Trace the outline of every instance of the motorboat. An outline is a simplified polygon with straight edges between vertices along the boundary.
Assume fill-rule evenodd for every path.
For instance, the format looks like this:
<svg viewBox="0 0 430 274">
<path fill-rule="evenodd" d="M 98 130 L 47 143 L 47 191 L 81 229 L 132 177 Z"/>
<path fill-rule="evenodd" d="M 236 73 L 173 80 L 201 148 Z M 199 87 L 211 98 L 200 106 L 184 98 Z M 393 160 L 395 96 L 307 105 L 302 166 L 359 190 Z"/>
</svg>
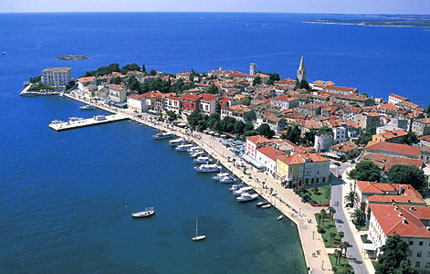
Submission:
<svg viewBox="0 0 430 274">
<path fill-rule="evenodd" d="M 242 183 L 238 183 L 240 184 L 233 184 L 229 189 L 230 191 L 234 191 L 240 189 L 238 188 L 244 187 L 244 184 Z"/>
<path fill-rule="evenodd" d="M 284 217 L 284 215 L 279 215 L 277 218 L 278 221 L 283 219 Z"/>
<path fill-rule="evenodd" d="M 193 161 L 196 163 L 201 164 L 208 163 L 212 162 L 212 159 L 206 156 L 200 156 Z"/>
<path fill-rule="evenodd" d="M 83 105 L 85 106 L 80 106 L 80 109 L 83 110 L 93 110 L 96 108 L 94 106 L 90 105 Z M 61 97 L 61 94 L 60 95 Z"/>
<path fill-rule="evenodd" d="M 184 144 L 185 140 L 182 138 L 176 138 L 178 139 L 171 140 L 170 139 L 169 144 L 173 147 L 183 144 Z"/>
<path fill-rule="evenodd" d="M 198 220 L 196 217 L 196 222 L 195 237 L 192 238 L 193 241 L 197 241 L 204 240 L 206 237 L 206 235 L 198 235 Z"/>
<path fill-rule="evenodd" d="M 212 177 L 212 179 L 217 180 L 219 180 L 225 177 L 231 175 L 228 173 L 221 173 L 223 172 L 219 173 L 216 175 Z"/>
<path fill-rule="evenodd" d="M 195 158 L 198 157 L 206 155 L 204 154 L 206 153 L 202 150 L 200 151 L 198 151 L 190 155 L 191 158 Z"/>
<path fill-rule="evenodd" d="M 191 144 L 182 144 L 178 146 L 175 149 L 176 151 L 181 152 L 187 151 L 187 150 L 194 145 Z"/>
<path fill-rule="evenodd" d="M 168 139 L 172 137 L 172 135 L 173 134 L 164 132 L 160 132 L 152 136 L 154 140 Z"/>
<path fill-rule="evenodd" d="M 195 170 L 200 173 L 205 173 L 216 172 L 220 170 L 221 168 L 222 167 L 216 164 L 202 164 L 202 165 L 194 167 Z"/>
<path fill-rule="evenodd" d="M 262 202 L 258 202 L 256 205 L 257 207 L 261 207 L 266 205 L 269 204 L 267 201 L 260 201 Z"/>
<path fill-rule="evenodd" d="M 198 151 L 203 150 L 198 146 L 193 146 L 191 147 L 187 150 L 190 154 L 192 154 Z"/>
<path fill-rule="evenodd" d="M 245 186 L 247 187 L 243 187 L 235 191 L 233 191 L 233 193 L 235 196 L 239 196 L 251 190 L 253 190 L 253 187 L 249 186 Z"/>
<path fill-rule="evenodd" d="M 246 192 L 241 195 L 241 196 L 236 198 L 237 201 L 240 202 L 248 202 L 256 200 L 258 198 L 258 194 L 254 193 L 256 194 L 250 194 Z"/>
<path fill-rule="evenodd" d="M 260 207 L 263 209 L 266 209 L 271 207 L 271 205 L 272 204 L 268 203 Z"/>
<path fill-rule="evenodd" d="M 235 179 L 234 178 L 230 176 L 227 176 L 223 178 L 218 181 L 222 184 L 231 184 L 235 182 Z"/>
<path fill-rule="evenodd" d="M 147 207 L 149 208 L 145 208 L 145 210 L 140 212 L 133 213 L 130 215 L 134 218 L 143 218 L 153 216 L 155 213 L 155 211 L 153 207 Z"/>
</svg>

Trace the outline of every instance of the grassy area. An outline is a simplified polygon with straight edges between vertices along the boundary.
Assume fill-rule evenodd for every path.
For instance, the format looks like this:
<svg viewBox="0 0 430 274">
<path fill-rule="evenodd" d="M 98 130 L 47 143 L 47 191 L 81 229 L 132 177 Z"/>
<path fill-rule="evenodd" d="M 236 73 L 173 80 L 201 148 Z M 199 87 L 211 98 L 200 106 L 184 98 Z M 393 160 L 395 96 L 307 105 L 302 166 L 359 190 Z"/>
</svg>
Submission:
<svg viewBox="0 0 430 274">
<path fill-rule="evenodd" d="M 334 254 L 330 254 L 329 256 L 330 262 L 332 266 L 332 269 L 334 273 L 353 273 L 352 271 L 352 267 L 350 266 L 347 258 L 343 257 L 342 256 L 336 265 L 336 257 Z"/>
<path fill-rule="evenodd" d="M 354 226 L 358 229 L 356 230 L 363 231 L 368 231 L 369 229 L 368 225 L 363 226 L 357 225 Z"/>
<path fill-rule="evenodd" d="M 330 185 L 326 185 L 324 186 L 311 188 L 309 191 L 309 192 L 311 195 L 311 200 L 312 200 L 319 204 L 326 204 L 330 203 L 331 191 L 331 187 Z"/>
<path fill-rule="evenodd" d="M 337 247 L 341 240 L 341 238 L 337 230 L 335 225 L 334 220 L 330 219 L 331 218 L 325 219 L 324 223 L 321 222 L 321 218 L 320 215 L 316 215 L 316 219 L 318 224 L 318 231 L 321 235 L 323 239 L 324 243 L 327 248 Z"/>
<path fill-rule="evenodd" d="M 368 241 L 368 236 L 369 235 L 365 234 L 360 236 L 363 243 L 372 243 L 369 239 Z"/>
</svg>

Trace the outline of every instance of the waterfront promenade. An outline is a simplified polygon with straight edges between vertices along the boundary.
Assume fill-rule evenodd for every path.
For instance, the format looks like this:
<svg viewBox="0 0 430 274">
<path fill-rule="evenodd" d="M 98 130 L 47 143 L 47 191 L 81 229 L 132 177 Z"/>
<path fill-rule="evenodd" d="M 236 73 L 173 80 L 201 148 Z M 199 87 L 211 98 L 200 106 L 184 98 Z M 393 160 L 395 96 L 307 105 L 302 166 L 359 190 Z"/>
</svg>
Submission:
<svg viewBox="0 0 430 274">
<path fill-rule="evenodd" d="M 121 114 L 136 122 L 161 130 L 173 133 L 178 136 L 194 142 L 205 150 L 222 164 L 226 168 L 245 183 L 253 187 L 258 194 L 269 202 L 283 214 L 293 221 L 297 226 L 306 263 L 309 268 L 311 273 L 331 273 L 331 264 L 321 236 L 317 231 L 317 223 L 314 214 L 319 212 L 322 208 L 314 208 L 307 204 L 302 203 L 300 197 L 295 194 L 292 189 L 286 189 L 274 181 L 274 179 L 261 172 L 256 172 L 248 165 L 245 173 L 243 168 L 237 168 L 233 162 L 240 159 L 220 143 L 218 138 L 203 134 L 197 133 L 197 134 L 185 129 L 175 127 L 167 123 L 157 121 L 152 115 L 144 114 L 141 118 L 131 111 L 112 107 L 101 102 L 91 101 L 84 97 L 72 93 L 67 95 L 68 98 L 80 101 L 80 102 L 93 105 L 103 110 L 113 113 Z"/>
</svg>

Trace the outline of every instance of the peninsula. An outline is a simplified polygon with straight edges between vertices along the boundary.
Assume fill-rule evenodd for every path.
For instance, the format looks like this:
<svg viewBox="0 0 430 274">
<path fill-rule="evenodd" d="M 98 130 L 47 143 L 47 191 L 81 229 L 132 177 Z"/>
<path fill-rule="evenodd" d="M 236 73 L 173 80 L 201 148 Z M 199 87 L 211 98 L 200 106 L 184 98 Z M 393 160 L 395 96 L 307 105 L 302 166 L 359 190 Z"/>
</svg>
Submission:
<svg viewBox="0 0 430 274">
<path fill-rule="evenodd" d="M 320 19 L 316 20 L 303 21 L 303 23 L 325 24 L 346 25 L 370 26 L 379 27 L 415 27 L 430 28 L 430 20 L 393 20 L 371 19 L 354 19 L 350 20 L 334 19 Z"/>
<path fill-rule="evenodd" d="M 82 60 L 87 59 L 89 58 L 83 55 L 63 55 L 65 56 L 61 56 L 57 57 L 57 60 Z"/>
</svg>

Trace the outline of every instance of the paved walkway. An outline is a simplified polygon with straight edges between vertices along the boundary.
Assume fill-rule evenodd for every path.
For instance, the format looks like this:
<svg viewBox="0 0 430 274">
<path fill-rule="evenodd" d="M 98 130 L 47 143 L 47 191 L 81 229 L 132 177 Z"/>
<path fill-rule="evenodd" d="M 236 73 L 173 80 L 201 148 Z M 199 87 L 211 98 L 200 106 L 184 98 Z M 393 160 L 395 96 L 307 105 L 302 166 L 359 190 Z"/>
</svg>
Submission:
<svg viewBox="0 0 430 274">
<path fill-rule="evenodd" d="M 257 193 L 269 202 L 297 225 L 304 254 L 307 265 L 310 269 L 310 273 L 332 273 L 329 258 L 322 239 L 317 230 L 316 221 L 314 214 L 320 212 L 321 208 L 315 208 L 301 202 L 301 198 L 293 192 L 293 190 L 284 188 L 274 181 L 274 179 L 261 172 L 255 172 L 248 164 L 245 175 L 243 168 L 239 168 L 234 165 L 232 159 L 239 160 L 239 158 L 220 143 L 218 138 L 203 134 L 191 134 L 187 130 L 175 127 L 166 123 L 156 121 L 152 116 L 145 114 L 141 117 L 130 111 L 115 108 L 99 102 L 90 102 L 87 98 L 68 95 L 69 98 L 77 100 L 87 104 L 91 104 L 106 111 L 113 112 L 119 112 L 128 115 L 130 119 L 157 129 L 169 131 L 176 135 L 193 141 L 205 150 L 245 183 L 253 187 Z M 265 182 L 264 189 L 262 182 Z"/>
</svg>

